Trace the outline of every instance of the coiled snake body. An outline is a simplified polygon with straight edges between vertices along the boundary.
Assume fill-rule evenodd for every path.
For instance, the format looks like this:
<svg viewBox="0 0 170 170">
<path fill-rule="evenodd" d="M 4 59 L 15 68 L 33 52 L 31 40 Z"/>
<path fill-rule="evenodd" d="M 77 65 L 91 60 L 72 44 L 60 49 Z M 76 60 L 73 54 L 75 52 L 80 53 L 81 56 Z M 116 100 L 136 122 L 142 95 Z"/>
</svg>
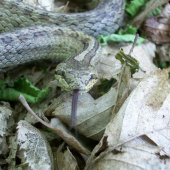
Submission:
<svg viewBox="0 0 170 170">
<path fill-rule="evenodd" d="M 78 89 L 82 91 L 89 91 L 97 80 L 97 75 L 95 66 L 99 58 L 100 46 L 96 39 L 101 35 L 107 35 L 117 30 L 123 18 L 124 10 L 124 0 L 101 0 L 98 6 L 93 10 L 87 12 L 74 14 L 61 14 L 49 12 L 31 7 L 18 1 L 10 0 L 0 0 L 0 34 L 0 58 L 0 69 L 11 66 L 25 63 L 30 61 L 44 59 L 56 59 L 62 61 L 57 67 L 55 72 L 58 83 L 67 91 Z"/>
</svg>

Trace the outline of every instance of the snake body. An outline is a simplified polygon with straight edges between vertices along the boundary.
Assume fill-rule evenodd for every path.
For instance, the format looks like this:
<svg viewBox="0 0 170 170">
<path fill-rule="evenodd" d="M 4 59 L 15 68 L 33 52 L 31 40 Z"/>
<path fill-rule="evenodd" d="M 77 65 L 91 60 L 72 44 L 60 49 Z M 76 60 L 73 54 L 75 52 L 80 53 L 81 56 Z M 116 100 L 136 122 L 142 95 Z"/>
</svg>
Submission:
<svg viewBox="0 0 170 170">
<path fill-rule="evenodd" d="M 79 89 L 82 91 L 88 91 L 94 84 L 97 80 L 97 75 L 95 67 L 96 64 L 99 59 L 100 46 L 95 38 L 99 37 L 101 35 L 107 35 L 117 30 L 122 20 L 124 12 L 124 0 L 101 0 L 99 5 L 93 10 L 87 12 L 74 14 L 62 14 L 49 12 L 29 6 L 21 2 L 12 0 L 0 0 L 0 34 L 0 58 L 0 69 L 11 66 L 25 63 L 30 61 L 44 59 L 56 59 L 63 62 L 58 65 L 55 72 L 58 83 L 67 91 L 75 89 Z"/>
</svg>

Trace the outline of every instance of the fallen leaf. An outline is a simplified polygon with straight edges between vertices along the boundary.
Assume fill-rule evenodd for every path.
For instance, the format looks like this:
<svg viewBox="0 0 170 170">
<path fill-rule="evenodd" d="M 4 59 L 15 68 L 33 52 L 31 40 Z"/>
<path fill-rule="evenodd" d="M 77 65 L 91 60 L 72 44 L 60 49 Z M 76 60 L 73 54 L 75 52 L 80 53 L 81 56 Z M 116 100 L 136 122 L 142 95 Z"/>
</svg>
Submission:
<svg viewBox="0 0 170 170">
<path fill-rule="evenodd" d="M 18 96 L 21 94 L 23 94 L 26 99 L 29 103 L 37 103 L 43 100 L 52 90 L 51 88 L 46 88 L 42 90 L 38 89 L 37 87 L 33 86 L 29 80 L 25 78 L 20 78 L 11 85 L 7 85 L 10 87 L 3 89 L 4 85 L 1 81 L 2 86 L 0 86 L 0 100 L 11 101 L 18 101 Z"/>
<path fill-rule="evenodd" d="M 159 132 L 159 133 L 163 130 L 168 130 L 169 128 L 168 121 L 169 123 L 170 116 L 169 112 L 170 108 L 168 104 L 169 99 L 170 87 L 168 81 L 168 73 L 170 70 L 170 68 L 164 70 L 159 70 L 145 77 L 138 85 L 128 98 L 116 116 L 108 125 L 104 135 L 111 134 L 113 135 L 108 135 L 108 146 L 115 146 L 118 144 L 123 143 L 131 139 L 144 134 L 146 135 L 155 132 Z M 166 154 L 170 155 L 170 149 Z M 158 146 L 164 145 L 163 144 Z"/>
<path fill-rule="evenodd" d="M 1 124 L 0 129 L 0 136 L 2 136 L 2 137 L 6 134 L 7 128 L 7 122 L 12 113 L 12 111 L 8 108 L 5 106 L 0 106 L 0 126 Z"/>
<path fill-rule="evenodd" d="M 64 144 L 66 143 L 62 143 L 58 148 L 56 153 L 57 154 L 53 156 L 56 157 L 56 169 L 59 170 L 79 170 L 78 165 L 78 164 L 75 158 L 70 151 L 68 147 L 64 147 Z"/>
<path fill-rule="evenodd" d="M 79 133 L 84 135 L 89 138 L 96 140 L 100 140 L 104 132 L 106 126 L 109 122 L 111 117 L 112 107 L 114 106 L 116 97 L 115 95 L 117 90 L 113 87 L 110 91 L 101 97 L 95 100 L 92 98 L 90 94 L 86 93 L 80 94 L 78 99 L 77 116 L 77 129 Z M 47 110 L 46 109 L 45 115 L 56 117 L 69 125 L 71 125 L 71 110 L 72 104 L 71 106 L 72 100 L 72 95 L 68 93 L 65 93 L 65 94 L 54 100 L 54 101 Z"/>
<path fill-rule="evenodd" d="M 52 170 L 54 169 L 53 164 L 53 157 L 51 149 L 48 142 L 38 129 L 37 129 L 25 121 L 21 120 L 18 124 L 18 134 L 17 141 L 20 147 L 21 148 L 19 149 L 24 151 L 24 156 L 26 160 L 26 161 L 32 169 L 41 170 Z"/>
<path fill-rule="evenodd" d="M 79 139 L 78 141 L 74 135 L 73 137 L 73 133 L 72 135 L 69 130 L 59 119 L 55 118 L 51 119 L 50 125 L 48 127 L 52 129 L 54 131 L 69 145 L 79 152 L 89 156 L 90 152 L 88 149 L 89 148 L 87 144 L 86 146 L 86 143 L 79 138 Z"/>
<path fill-rule="evenodd" d="M 128 2 L 130 3 L 126 2 L 126 11 L 129 15 L 130 17 L 134 17 L 138 12 L 141 8 L 143 6 L 147 3 L 147 0 L 139 0 L 141 1 L 137 0 L 131 0 L 133 1 Z"/>
<path fill-rule="evenodd" d="M 133 169 L 137 170 L 146 169 L 150 169 L 154 170 L 161 169 L 169 169 L 170 163 L 169 159 L 161 159 L 161 157 L 158 153 L 160 152 L 161 148 L 160 148 L 152 143 L 152 144 L 143 139 L 139 137 L 121 146 L 116 148 L 111 152 L 97 161 L 95 163 L 92 169 L 93 170 L 116 169 L 121 169 L 126 170 Z"/>
<path fill-rule="evenodd" d="M 19 99 L 21 102 L 25 107 L 30 114 L 37 120 L 45 126 L 49 128 L 55 132 L 69 145 L 73 147 L 73 148 L 79 152 L 87 155 L 90 154 L 90 151 L 83 146 L 75 137 L 69 134 L 70 132 L 60 120 L 56 118 L 52 119 L 50 123 L 48 123 L 39 118 L 33 111 L 28 104 L 25 99 L 21 94 L 19 97 Z"/>
<path fill-rule="evenodd" d="M 144 35 L 148 36 L 151 40 L 157 44 L 160 44 L 170 42 L 170 35 L 169 37 L 170 31 L 170 4 L 168 3 L 167 3 L 164 9 L 160 15 L 158 16 L 151 17 L 147 19 L 146 19 L 141 28 Z"/>
<path fill-rule="evenodd" d="M 169 122 L 170 120 L 170 104 L 169 106 L 170 98 L 170 86 L 168 80 L 168 75 L 170 68 L 167 69 L 155 71 L 154 73 L 151 73 L 144 78 L 132 92 L 124 103 L 115 117 L 111 121 L 107 126 L 105 132 L 103 139 L 107 138 L 106 144 L 107 142 L 108 149 L 100 154 L 97 158 L 90 158 L 90 162 L 88 164 L 92 163 L 92 160 L 98 160 L 104 156 L 111 152 L 119 146 L 120 146 L 131 140 L 143 135 L 145 135 L 150 139 L 160 148 L 162 148 L 162 152 L 164 152 L 164 155 L 170 156 L 170 146 L 169 148 L 170 136 L 169 138 L 170 130 Z M 98 151 L 96 149 L 94 154 L 92 151 L 92 156 L 95 156 Z"/>
<path fill-rule="evenodd" d="M 161 63 L 165 62 L 169 62 L 170 60 L 170 44 L 168 43 L 166 44 L 165 44 L 157 46 L 156 51 L 157 54 L 159 58 L 159 60 Z"/>
<path fill-rule="evenodd" d="M 6 158 L 6 162 L 8 162 L 8 170 L 14 170 L 16 166 L 16 162 L 17 148 L 17 135 L 15 134 L 14 136 L 10 136 L 9 141 L 8 139 L 9 147 L 8 145 L 9 149 L 9 155 L 7 159 Z"/>
</svg>

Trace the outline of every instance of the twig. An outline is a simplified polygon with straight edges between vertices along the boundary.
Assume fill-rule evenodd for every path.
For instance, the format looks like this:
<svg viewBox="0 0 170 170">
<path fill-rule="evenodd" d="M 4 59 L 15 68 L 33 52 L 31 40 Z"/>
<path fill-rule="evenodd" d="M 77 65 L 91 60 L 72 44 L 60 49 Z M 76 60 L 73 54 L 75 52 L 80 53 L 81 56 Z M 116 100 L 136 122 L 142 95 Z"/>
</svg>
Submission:
<svg viewBox="0 0 170 170">
<path fill-rule="evenodd" d="M 53 130 L 55 131 L 57 129 L 55 129 L 47 123 L 38 117 L 33 111 L 30 107 L 22 94 L 20 94 L 19 97 L 19 99 L 23 105 L 32 116 L 36 118 L 34 119 L 36 119 L 40 122 L 47 127 L 48 127 Z"/>
</svg>

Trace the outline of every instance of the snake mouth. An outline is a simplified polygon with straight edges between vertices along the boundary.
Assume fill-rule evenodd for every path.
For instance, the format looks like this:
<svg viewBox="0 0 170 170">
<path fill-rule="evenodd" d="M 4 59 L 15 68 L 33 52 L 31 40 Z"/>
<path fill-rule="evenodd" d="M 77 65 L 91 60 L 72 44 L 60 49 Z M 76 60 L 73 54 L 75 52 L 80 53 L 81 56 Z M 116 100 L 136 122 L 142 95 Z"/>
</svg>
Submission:
<svg viewBox="0 0 170 170">
<path fill-rule="evenodd" d="M 70 91 L 71 90 L 69 85 L 65 80 L 64 78 L 63 80 L 63 77 L 59 75 L 55 75 L 55 77 L 60 86 L 61 87 L 66 91 Z"/>
</svg>

